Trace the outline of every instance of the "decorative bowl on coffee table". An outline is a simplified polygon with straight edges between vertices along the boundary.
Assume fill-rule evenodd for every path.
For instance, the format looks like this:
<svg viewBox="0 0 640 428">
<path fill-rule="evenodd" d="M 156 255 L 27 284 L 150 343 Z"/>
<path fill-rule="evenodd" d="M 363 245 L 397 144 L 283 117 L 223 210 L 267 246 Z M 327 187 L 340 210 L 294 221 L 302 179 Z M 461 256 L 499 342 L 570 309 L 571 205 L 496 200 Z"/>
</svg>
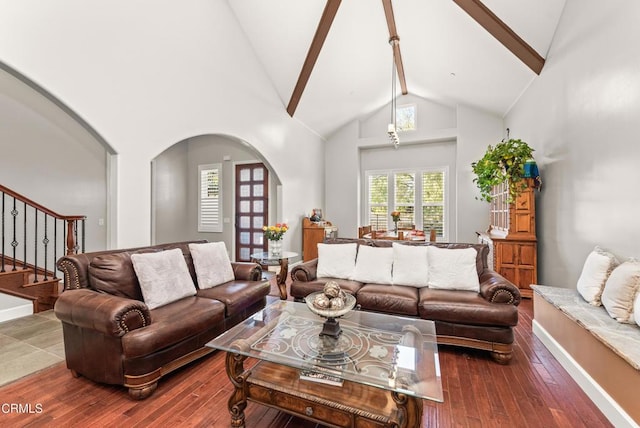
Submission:
<svg viewBox="0 0 640 428">
<path fill-rule="evenodd" d="M 305 301 L 309 310 L 319 316 L 327 319 L 323 325 L 323 329 L 320 333 L 321 336 L 327 336 L 337 338 L 342 332 L 339 323 L 336 319 L 345 315 L 355 308 L 356 301 L 355 297 L 347 293 L 344 294 L 344 305 L 341 309 L 319 308 L 313 304 L 316 296 L 324 293 L 321 291 L 312 293 L 305 297 Z"/>
</svg>

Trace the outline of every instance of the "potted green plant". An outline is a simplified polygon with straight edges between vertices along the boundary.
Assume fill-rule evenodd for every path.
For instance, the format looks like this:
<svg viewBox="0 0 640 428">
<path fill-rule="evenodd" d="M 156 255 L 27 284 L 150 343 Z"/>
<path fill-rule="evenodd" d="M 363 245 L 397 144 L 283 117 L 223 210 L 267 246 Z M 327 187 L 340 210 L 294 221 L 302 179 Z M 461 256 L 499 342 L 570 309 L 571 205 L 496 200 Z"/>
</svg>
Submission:
<svg viewBox="0 0 640 428">
<path fill-rule="evenodd" d="M 519 194 L 526 188 L 526 182 L 524 179 L 524 166 L 526 162 L 532 158 L 533 149 L 525 142 L 519 139 L 509 139 L 499 143 L 494 146 L 489 145 L 485 154 L 481 159 L 471 164 L 473 171 L 476 175 L 474 181 L 480 190 L 480 199 L 491 202 L 492 198 L 492 188 L 497 185 L 507 182 L 509 187 L 509 203 L 514 202 Z"/>
</svg>

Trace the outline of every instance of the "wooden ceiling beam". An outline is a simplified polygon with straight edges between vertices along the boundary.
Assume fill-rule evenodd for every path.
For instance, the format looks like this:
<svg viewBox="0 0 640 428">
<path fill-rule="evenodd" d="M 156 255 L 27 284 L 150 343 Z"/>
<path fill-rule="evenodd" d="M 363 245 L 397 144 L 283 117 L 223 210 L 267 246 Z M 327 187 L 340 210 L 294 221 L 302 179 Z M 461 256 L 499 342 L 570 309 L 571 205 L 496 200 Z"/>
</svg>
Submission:
<svg viewBox="0 0 640 428">
<path fill-rule="evenodd" d="M 290 99 L 287 109 L 288 114 L 293 117 L 316 62 L 334 19 L 341 2 L 341 0 L 327 0 L 324 10 L 315 33 L 297 82 Z"/>
<path fill-rule="evenodd" d="M 528 44 L 521 38 L 506 24 L 499 18 L 479 0 L 452 0 L 485 29 L 534 72 L 539 75 L 545 63 L 545 59 L 540 55 Z"/>
<path fill-rule="evenodd" d="M 405 95 L 408 93 L 400 48 L 399 43 L 399 38 L 396 27 L 394 14 L 392 6 L 391 0 L 382 0 L 386 19 L 389 31 L 389 41 L 395 41 L 393 44 L 393 54 L 398 76 L 400 82 L 402 94 Z"/>
</svg>

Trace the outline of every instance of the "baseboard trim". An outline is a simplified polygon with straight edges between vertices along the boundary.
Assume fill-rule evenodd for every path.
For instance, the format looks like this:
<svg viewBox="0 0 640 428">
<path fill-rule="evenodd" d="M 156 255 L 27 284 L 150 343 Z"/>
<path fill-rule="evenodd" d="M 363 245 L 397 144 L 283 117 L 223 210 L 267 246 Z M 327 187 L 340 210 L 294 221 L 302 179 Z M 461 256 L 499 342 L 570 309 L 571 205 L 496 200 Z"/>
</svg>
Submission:
<svg viewBox="0 0 640 428">
<path fill-rule="evenodd" d="M 611 397 L 573 358 L 536 320 L 533 320 L 532 325 L 533 332 L 541 341 L 598 408 L 613 425 L 618 428 L 626 427 L 633 428 L 640 428 L 640 427 Z"/>
</svg>

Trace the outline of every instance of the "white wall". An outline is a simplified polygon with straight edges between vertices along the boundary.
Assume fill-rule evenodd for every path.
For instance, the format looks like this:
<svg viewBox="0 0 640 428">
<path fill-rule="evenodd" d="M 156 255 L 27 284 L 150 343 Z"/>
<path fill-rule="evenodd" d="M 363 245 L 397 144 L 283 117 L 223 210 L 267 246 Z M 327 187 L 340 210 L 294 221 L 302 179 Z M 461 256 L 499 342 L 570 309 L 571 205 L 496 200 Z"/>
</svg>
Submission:
<svg viewBox="0 0 640 428">
<path fill-rule="evenodd" d="M 286 238 L 294 249 L 301 247 L 301 218 L 311 207 L 323 205 L 322 186 L 323 158 L 322 141 L 294 119 L 290 118 L 237 24 L 226 1 L 194 0 L 187 2 L 144 0 L 133 2 L 83 2 L 64 0 L 47 3 L 28 0 L 17 2 L 4 2 L 0 22 L 0 59 L 48 90 L 70 108 L 84 118 L 117 152 L 117 246 L 126 247 L 150 243 L 151 220 L 150 165 L 153 158 L 175 143 L 196 135 L 211 134 L 226 134 L 248 142 L 259 151 L 272 166 L 283 183 L 282 212 L 293 228 Z"/>
<path fill-rule="evenodd" d="M 476 231 L 486 230 L 489 223 L 488 204 L 474 199 L 479 193 L 473 181 L 471 163 L 481 157 L 489 144 L 496 144 L 504 135 L 502 118 L 461 105 L 456 108 L 450 108 L 410 95 L 398 99 L 397 104 L 416 103 L 418 110 L 418 130 L 399 134 L 401 143 L 397 152 L 413 158 L 406 163 L 411 165 L 416 162 L 413 144 L 421 143 L 421 156 L 425 158 L 424 165 L 428 165 L 430 143 L 456 141 L 456 161 L 450 179 L 454 187 L 452 205 L 457 215 L 451 227 L 450 240 L 456 242 L 477 242 Z M 340 129 L 327 141 L 325 154 L 326 170 L 325 180 L 326 192 L 326 218 L 339 228 L 339 236 L 356 236 L 358 226 L 362 223 L 359 217 L 362 203 L 360 192 L 361 168 L 360 150 L 390 146 L 386 132 L 390 107 L 386 106 L 361 122 L 353 122 Z"/>
<path fill-rule="evenodd" d="M 521 138 L 536 147 L 535 157 L 540 166 L 543 183 L 542 191 L 537 198 L 537 227 L 539 243 L 539 283 L 574 288 L 585 258 L 595 245 L 604 246 L 622 258 L 640 256 L 637 244 L 640 238 L 637 214 L 640 210 L 640 199 L 638 195 L 640 147 L 638 143 L 638 119 L 640 115 L 640 59 L 637 43 L 640 38 L 640 2 L 621 0 L 603 1 L 589 0 L 567 0 L 566 5 L 541 75 L 531 85 L 505 119 L 507 126 Z"/>
<path fill-rule="evenodd" d="M 152 172 L 152 244 L 185 241 L 192 239 L 189 233 L 189 183 L 188 177 L 189 173 L 188 162 L 188 143 L 186 141 L 173 145 L 153 160 Z"/>
<path fill-rule="evenodd" d="M 457 225 L 457 236 L 459 242 L 477 242 L 476 232 L 486 230 L 490 224 L 489 211 L 489 204 L 476 199 L 480 193 L 474 181 L 475 175 L 472 170 L 471 163 L 481 158 L 486 151 L 488 145 L 495 145 L 505 136 L 502 118 L 464 105 L 459 105 L 457 109 L 458 142 L 457 153 L 457 210 L 458 214 Z"/>
<path fill-rule="evenodd" d="M 99 219 L 107 219 L 106 149 L 85 129 L 58 106 L 24 82 L 0 68 L 0 184 L 62 215 L 86 215 L 86 250 L 105 249 L 107 237 L 106 225 L 99 225 Z M 10 236 L 5 242 L 6 254 L 10 254 Z M 7 208 L 5 221 L 9 222 L 9 209 Z M 52 230 L 48 236 L 53 245 Z M 61 255 L 61 248 L 58 244 L 57 255 Z M 20 241 L 19 254 L 24 249 Z M 62 233 L 57 243 L 62 244 Z M 6 204 L 12 203 L 7 197 Z"/>
</svg>

